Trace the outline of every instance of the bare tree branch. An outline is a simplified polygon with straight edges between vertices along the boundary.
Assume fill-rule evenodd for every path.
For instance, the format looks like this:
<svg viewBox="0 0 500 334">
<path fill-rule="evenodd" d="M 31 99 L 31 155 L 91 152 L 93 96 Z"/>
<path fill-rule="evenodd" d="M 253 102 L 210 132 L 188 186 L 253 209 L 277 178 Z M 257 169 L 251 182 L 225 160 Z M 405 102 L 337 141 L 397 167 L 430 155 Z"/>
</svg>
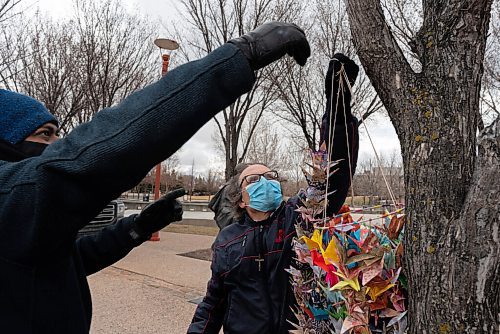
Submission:
<svg viewBox="0 0 500 334">
<path fill-rule="evenodd" d="M 241 0 L 228 1 L 224 0 L 184 0 L 183 3 L 188 13 L 186 18 L 188 23 L 196 33 L 191 39 L 195 41 L 190 51 L 195 57 L 200 57 L 232 38 L 239 36 L 253 29 L 259 25 L 267 21 L 290 18 L 298 14 L 294 11 L 297 7 L 299 2 L 295 0 L 259 0 L 255 1 Z M 247 134 L 252 135 L 267 107 L 272 103 L 273 93 L 263 89 L 267 74 L 265 70 L 257 73 L 257 79 L 251 92 L 240 98 L 231 106 L 222 111 L 224 122 L 223 126 L 219 117 L 216 122 L 219 134 L 225 148 L 226 172 L 226 178 L 230 177 L 238 161 L 242 161 L 247 153 L 250 139 L 243 134 L 242 129 L 247 125 L 250 130 Z"/>
<path fill-rule="evenodd" d="M 18 13 L 12 13 L 12 11 L 16 5 L 17 5 L 22 1 L 20 0 L 4 0 L 0 1 L 0 24 L 8 20 Z M 9 16 L 6 15 L 9 14 Z"/>
</svg>

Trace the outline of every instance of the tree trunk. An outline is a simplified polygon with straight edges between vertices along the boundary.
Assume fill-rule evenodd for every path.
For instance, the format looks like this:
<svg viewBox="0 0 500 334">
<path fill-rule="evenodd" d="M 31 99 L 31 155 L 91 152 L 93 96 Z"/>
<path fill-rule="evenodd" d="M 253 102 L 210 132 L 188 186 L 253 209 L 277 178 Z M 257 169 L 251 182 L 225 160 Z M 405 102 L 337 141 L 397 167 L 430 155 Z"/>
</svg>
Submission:
<svg viewBox="0 0 500 334">
<path fill-rule="evenodd" d="M 424 11 L 423 25 L 413 42 L 422 66 L 422 73 L 416 73 L 411 69 L 385 20 L 379 0 L 349 0 L 347 4 L 352 33 L 363 66 L 385 106 L 400 139 L 405 173 L 407 226 L 405 244 L 405 271 L 409 281 L 409 309 L 410 333 L 490 333 L 498 331 L 499 282 L 498 199 L 499 188 L 498 171 L 498 144 L 498 137 L 487 140 L 489 147 L 476 163 L 476 135 L 479 113 L 479 95 L 483 70 L 483 61 L 492 0 L 464 1 L 423 1 Z"/>
</svg>

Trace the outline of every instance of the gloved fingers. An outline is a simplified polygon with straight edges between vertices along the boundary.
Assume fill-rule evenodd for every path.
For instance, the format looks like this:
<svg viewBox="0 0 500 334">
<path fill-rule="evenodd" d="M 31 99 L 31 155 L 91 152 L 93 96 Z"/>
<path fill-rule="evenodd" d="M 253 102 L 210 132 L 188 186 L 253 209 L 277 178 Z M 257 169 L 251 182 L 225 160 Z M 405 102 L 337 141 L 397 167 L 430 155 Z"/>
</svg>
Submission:
<svg viewBox="0 0 500 334">
<path fill-rule="evenodd" d="M 310 47 L 303 30 L 298 27 L 294 24 L 279 22 L 268 22 L 258 27 L 252 31 L 242 36 L 228 41 L 239 48 L 248 60 L 253 70 L 258 70 L 281 58 L 286 54 L 292 56 L 298 64 L 304 65 L 310 54 Z"/>
<path fill-rule="evenodd" d="M 169 210 L 169 208 L 173 206 L 173 202 L 177 198 L 184 195 L 186 192 L 183 187 L 169 192 L 163 196 L 159 199 L 149 204 L 142 210 L 141 214 L 143 218 L 153 217 L 159 214 L 165 210 Z"/>
<path fill-rule="evenodd" d="M 342 68 L 342 64 L 352 86 L 355 81 L 357 77 L 359 71 L 359 67 L 353 60 L 341 53 L 336 53 L 333 58 L 330 62 L 329 67 L 329 73 L 332 69 L 336 75 L 338 71 Z"/>
<path fill-rule="evenodd" d="M 299 27 L 295 24 L 287 24 L 287 28 L 290 37 L 291 37 L 287 47 L 287 54 L 292 57 L 300 66 L 304 66 L 307 60 L 311 53 L 310 46 L 304 31 Z"/>
<path fill-rule="evenodd" d="M 330 60 L 329 67 L 327 73 L 327 75 L 330 79 L 331 81 L 331 76 L 333 73 L 337 76 L 338 76 L 338 72 L 341 70 L 342 66 L 344 63 L 338 59 L 336 58 L 334 58 Z"/>
<path fill-rule="evenodd" d="M 183 188 L 179 188 L 174 190 L 173 190 L 164 195 L 160 200 L 164 202 L 169 202 L 177 198 L 185 195 L 186 193 L 185 189 Z"/>
<path fill-rule="evenodd" d="M 310 46 L 305 36 L 302 31 L 303 38 L 301 38 L 297 41 L 295 42 L 291 48 L 287 53 L 294 58 L 294 59 L 300 66 L 304 66 L 311 53 Z"/>
<path fill-rule="evenodd" d="M 337 53 L 332 57 L 335 58 L 331 60 L 335 61 L 333 60 L 336 59 L 341 62 L 344 63 L 346 63 L 350 61 L 352 62 L 352 60 L 348 57 L 346 56 L 342 53 Z"/>
<path fill-rule="evenodd" d="M 328 96 L 331 92 L 332 86 L 332 82 L 334 86 L 338 88 L 339 77 L 340 78 L 339 72 L 342 66 L 341 62 L 335 59 L 331 59 L 333 60 L 330 60 L 328 69 L 326 74 L 325 81 L 325 92 Z M 335 75 L 333 79 L 333 83 L 332 80 L 332 76 Z"/>
<path fill-rule="evenodd" d="M 172 215 L 172 221 L 180 221 L 182 220 L 183 212 L 182 204 L 177 200 L 176 199 L 173 206 Z"/>
</svg>

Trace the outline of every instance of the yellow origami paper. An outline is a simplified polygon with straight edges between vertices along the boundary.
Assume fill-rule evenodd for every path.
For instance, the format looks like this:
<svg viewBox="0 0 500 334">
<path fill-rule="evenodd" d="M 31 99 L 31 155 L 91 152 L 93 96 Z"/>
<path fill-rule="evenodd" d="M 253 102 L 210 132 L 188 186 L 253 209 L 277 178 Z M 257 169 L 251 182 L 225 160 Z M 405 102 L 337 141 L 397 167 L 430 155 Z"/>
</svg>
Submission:
<svg viewBox="0 0 500 334">
<path fill-rule="evenodd" d="M 349 287 L 355 290 L 356 291 L 360 291 L 360 286 L 357 277 L 356 277 L 352 279 L 347 279 L 339 282 L 333 286 L 330 290 L 341 290 L 346 288 Z"/>
<path fill-rule="evenodd" d="M 373 286 L 368 288 L 367 291 L 367 292 L 373 301 L 375 301 L 377 298 L 379 296 L 391 288 L 395 285 L 391 283 L 384 287 L 381 287 L 378 285 Z"/>
<path fill-rule="evenodd" d="M 320 230 L 315 230 L 311 239 L 314 242 L 318 245 L 319 245 L 319 249 L 323 252 L 324 252 L 324 250 L 322 246 L 322 232 L 318 231 Z"/>
<path fill-rule="evenodd" d="M 324 250 L 322 246 L 322 233 L 318 231 L 320 230 L 315 230 L 313 233 L 312 237 L 310 238 L 306 236 L 302 236 L 301 238 L 306 244 L 309 250 L 320 250 L 322 254 L 324 254 Z"/>
<path fill-rule="evenodd" d="M 319 245 L 306 236 L 301 237 L 301 238 L 306 244 L 309 250 L 318 249 L 319 249 Z"/>
<path fill-rule="evenodd" d="M 326 249 L 322 254 L 325 261 L 331 264 L 336 265 L 341 261 L 338 249 L 337 241 L 335 237 L 333 237 L 328 245 Z"/>
</svg>

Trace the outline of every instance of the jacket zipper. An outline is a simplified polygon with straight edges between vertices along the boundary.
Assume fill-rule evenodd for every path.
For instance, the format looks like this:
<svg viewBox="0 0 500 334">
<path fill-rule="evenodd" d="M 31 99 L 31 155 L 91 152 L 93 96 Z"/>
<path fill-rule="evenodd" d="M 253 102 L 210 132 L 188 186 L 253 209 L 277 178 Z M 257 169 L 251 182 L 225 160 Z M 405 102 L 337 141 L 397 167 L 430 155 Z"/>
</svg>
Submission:
<svg viewBox="0 0 500 334">
<path fill-rule="evenodd" d="M 258 248 L 259 258 L 256 260 L 259 261 L 259 271 L 263 270 L 262 271 L 261 278 L 266 290 L 266 298 L 269 310 L 270 319 L 269 324 L 269 333 L 273 333 L 272 326 L 273 328 L 274 315 L 272 301 L 270 295 L 269 288 L 267 271 L 267 267 L 265 263 L 264 255 L 263 251 L 264 251 L 263 247 L 264 243 L 264 234 L 263 232 L 264 226 L 260 225 L 259 229 Z M 261 269 L 261 264 L 263 267 Z"/>
<path fill-rule="evenodd" d="M 258 259 L 254 260 L 257 262 L 258 262 L 258 269 L 259 273 L 262 272 L 262 265 L 264 261 L 263 250 L 262 252 L 263 244 L 263 228 L 262 224 L 259 228 L 258 247 Z"/>
</svg>

